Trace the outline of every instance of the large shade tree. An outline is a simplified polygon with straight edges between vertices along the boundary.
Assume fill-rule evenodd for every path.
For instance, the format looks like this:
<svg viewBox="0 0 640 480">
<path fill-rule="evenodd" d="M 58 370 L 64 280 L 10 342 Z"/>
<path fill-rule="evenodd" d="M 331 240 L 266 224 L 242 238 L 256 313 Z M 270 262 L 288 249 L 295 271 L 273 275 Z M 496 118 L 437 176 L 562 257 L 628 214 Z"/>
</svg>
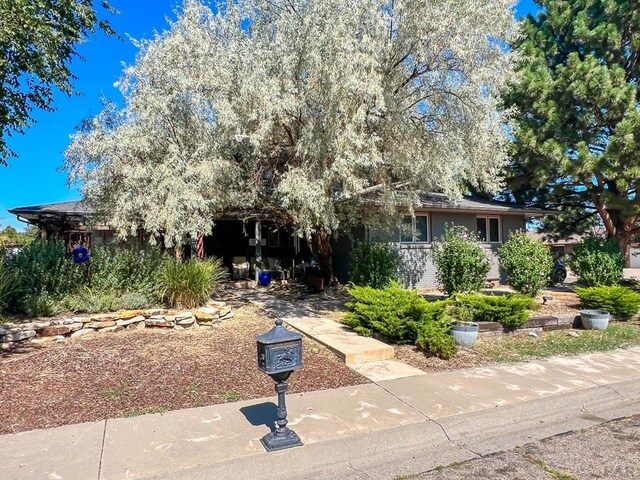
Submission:
<svg viewBox="0 0 640 480">
<path fill-rule="evenodd" d="M 510 0 L 390 0 L 243 0 L 216 4 L 214 11 L 195 0 L 186 1 L 169 30 L 142 44 L 135 64 L 125 71 L 121 83 L 125 107 L 110 105 L 76 134 L 65 156 L 72 181 L 82 181 L 87 199 L 97 206 L 123 236 L 140 227 L 163 236 L 168 245 L 180 243 L 186 235 L 211 232 L 211 217 L 231 209 L 267 211 L 293 224 L 318 255 L 328 281 L 332 279 L 329 240 L 340 224 L 338 209 L 374 185 L 380 186 L 379 211 L 392 211 L 401 205 L 411 210 L 417 191 L 440 190 L 457 199 L 462 183 L 490 192 L 497 191 L 506 157 L 506 115 L 498 108 L 499 92 L 511 74 L 511 58 L 504 45 L 513 35 L 514 23 Z M 404 195 L 400 196 L 392 186 L 402 182 Z"/>
<path fill-rule="evenodd" d="M 7 143 L 8 137 L 16 133 L 21 133 L 34 122 L 33 109 L 52 110 L 53 95 L 55 89 L 69 95 L 73 93 L 72 83 L 75 78 L 69 65 L 72 60 L 80 57 L 77 47 L 86 37 L 100 30 L 108 34 L 114 33 L 108 21 L 99 18 L 93 0 L 0 0 L 0 165 L 7 165 L 9 158 L 16 156 Z M 115 11 L 106 1 L 100 1 L 101 7 L 110 14 Z"/>
<path fill-rule="evenodd" d="M 632 237 L 640 232 L 640 113 L 638 104 L 640 83 L 640 6 L 636 2 L 608 0 L 540 0 L 541 14 L 530 16 L 523 22 L 522 35 L 513 45 L 520 57 L 518 82 L 506 97 L 507 105 L 518 109 L 513 156 L 509 184 L 516 196 L 532 204 L 559 209 L 561 214 L 546 225 L 557 235 L 578 233 L 593 225 L 596 218 L 605 228 L 608 236 L 615 239 L 623 252 Z"/>
</svg>

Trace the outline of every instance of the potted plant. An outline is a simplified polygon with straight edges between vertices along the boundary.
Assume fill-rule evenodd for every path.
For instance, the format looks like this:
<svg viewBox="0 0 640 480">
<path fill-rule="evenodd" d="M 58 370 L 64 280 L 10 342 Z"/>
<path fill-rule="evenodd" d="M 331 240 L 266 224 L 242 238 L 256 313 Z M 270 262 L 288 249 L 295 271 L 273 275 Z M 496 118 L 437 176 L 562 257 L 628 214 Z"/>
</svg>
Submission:
<svg viewBox="0 0 640 480">
<path fill-rule="evenodd" d="M 479 324 L 472 321 L 473 319 L 473 313 L 468 307 L 454 307 L 453 309 L 449 332 L 453 337 L 454 341 L 458 346 L 465 347 L 472 346 L 476 342 L 479 330 Z"/>
<path fill-rule="evenodd" d="M 586 329 L 605 330 L 608 326 L 609 321 L 610 317 L 610 313 L 606 311 L 602 310 L 596 310 L 588 309 L 586 310 L 580 310 L 580 315 L 583 328 Z"/>
</svg>

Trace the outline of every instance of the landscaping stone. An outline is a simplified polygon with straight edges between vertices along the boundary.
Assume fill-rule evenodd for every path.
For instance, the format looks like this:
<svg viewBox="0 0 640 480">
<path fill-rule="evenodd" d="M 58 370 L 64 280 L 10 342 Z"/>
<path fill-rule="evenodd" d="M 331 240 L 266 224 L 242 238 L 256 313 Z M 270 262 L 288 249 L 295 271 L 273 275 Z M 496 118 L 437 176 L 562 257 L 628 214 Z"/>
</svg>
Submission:
<svg viewBox="0 0 640 480">
<path fill-rule="evenodd" d="M 97 331 L 91 328 L 83 328 L 71 334 L 71 338 L 74 338 L 83 336 Z"/>
<path fill-rule="evenodd" d="M 218 308 L 226 307 L 227 303 L 223 301 L 218 301 L 212 300 L 208 302 L 208 305 L 211 306 Z"/>
<path fill-rule="evenodd" d="M 533 337 L 537 337 L 539 336 L 537 332 L 533 331 L 529 331 L 531 332 L 528 332 L 528 335 Z"/>
<path fill-rule="evenodd" d="M 42 321 L 35 321 L 27 323 L 22 324 L 18 325 L 21 330 L 41 330 L 51 325 L 51 321 L 50 320 L 46 320 Z"/>
<path fill-rule="evenodd" d="M 129 326 L 129 325 L 137 323 L 142 322 L 146 319 L 143 315 L 139 315 L 132 318 L 127 319 L 119 320 L 116 321 L 116 325 L 125 326 Z"/>
<path fill-rule="evenodd" d="M 76 317 L 72 317 L 72 320 L 75 322 L 88 323 L 92 320 L 88 317 L 84 316 L 74 316 Z"/>
<path fill-rule="evenodd" d="M 42 330 L 41 335 L 45 337 L 54 337 L 54 336 L 66 334 L 71 332 L 71 328 L 69 326 L 61 325 L 52 325 L 47 327 Z"/>
<path fill-rule="evenodd" d="M 102 314 L 92 315 L 90 317 L 91 322 L 106 322 L 110 321 L 114 322 L 120 318 L 119 314 L 117 313 L 106 313 Z"/>
<path fill-rule="evenodd" d="M 68 318 L 63 320 L 63 325 L 69 325 L 77 322 L 72 319 L 74 318 Z"/>
<path fill-rule="evenodd" d="M 180 312 L 174 317 L 176 317 L 176 321 L 178 321 L 191 318 L 193 317 L 193 315 L 191 311 L 182 311 L 184 312 Z"/>
<path fill-rule="evenodd" d="M 187 317 L 189 318 L 184 318 L 176 321 L 177 325 L 184 327 L 188 327 L 192 326 L 195 322 L 195 318 L 191 317 Z"/>
<path fill-rule="evenodd" d="M 53 340 L 57 342 L 63 342 L 68 338 L 63 335 L 58 335 L 54 337 L 53 336 Z"/>
<path fill-rule="evenodd" d="M 13 348 L 15 348 L 16 344 L 13 342 L 3 342 L 1 343 L 0 344 L 0 350 L 5 351 L 10 350 Z"/>
<path fill-rule="evenodd" d="M 125 328 L 128 329 L 142 329 L 146 328 L 146 324 L 145 321 L 139 321 L 141 322 L 132 323 L 126 326 Z"/>
<path fill-rule="evenodd" d="M 222 318 L 231 313 L 231 308 L 229 307 L 221 307 L 219 311 L 219 317 Z"/>
<path fill-rule="evenodd" d="M 114 326 L 107 327 L 100 330 L 98 331 L 101 333 L 117 332 L 123 329 L 125 327 L 118 325 L 112 325 Z"/>
<path fill-rule="evenodd" d="M 99 329 L 111 327 L 116 325 L 116 321 L 114 320 L 96 321 L 92 321 L 87 324 L 86 323 L 86 328 L 92 328 Z"/>
<path fill-rule="evenodd" d="M 175 315 L 167 315 L 164 317 L 167 322 L 175 323 L 176 318 Z"/>
<path fill-rule="evenodd" d="M 154 327 L 171 328 L 175 325 L 174 324 L 173 322 L 169 322 L 164 319 L 164 317 L 160 317 L 162 318 L 152 318 L 148 319 L 143 323 L 145 323 L 147 327 Z"/>
<path fill-rule="evenodd" d="M 119 319 L 122 320 L 128 320 L 139 316 L 143 314 L 143 310 L 127 310 L 120 312 Z"/>
<path fill-rule="evenodd" d="M 168 312 L 167 311 L 166 309 L 148 309 L 143 311 L 143 315 L 148 318 L 157 315 L 164 315 Z"/>
<path fill-rule="evenodd" d="M 228 319 L 233 318 L 234 314 L 233 311 L 230 311 L 225 314 L 220 316 L 220 320 L 224 320 Z"/>
<path fill-rule="evenodd" d="M 50 336 L 52 337 L 46 337 L 34 338 L 31 340 L 31 344 L 36 345 L 44 344 L 52 342 L 56 337 Z"/>
<path fill-rule="evenodd" d="M 580 333 L 576 331 L 571 331 L 567 332 L 567 335 L 573 337 L 579 337 L 580 335 Z"/>
<path fill-rule="evenodd" d="M 165 320 L 165 315 L 163 314 L 156 314 L 158 315 L 153 315 L 149 317 L 148 316 L 149 320 Z"/>
<path fill-rule="evenodd" d="M 220 310 L 215 307 L 203 307 L 196 310 L 194 314 L 198 322 L 205 321 L 210 321 L 219 318 L 219 314 Z"/>
<path fill-rule="evenodd" d="M 77 331 L 83 328 L 84 324 L 80 322 L 76 322 L 68 325 L 65 325 L 71 330 L 69 331 L 73 332 Z"/>
<path fill-rule="evenodd" d="M 24 340 L 33 338 L 36 336 L 36 332 L 33 330 L 26 330 L 24 331 L 20 331 L 13 333 L 9 333 L 4 335 L 0 338 L 0 342 L 16 342 Z"/>
<path fill-rule="evenodd" d="M 2 327 L 4 328 L 0 328 L 0 336 L 5 335 L 18 333 L 22 331 L 23 330 L 19 327 Z"/>
</svg>

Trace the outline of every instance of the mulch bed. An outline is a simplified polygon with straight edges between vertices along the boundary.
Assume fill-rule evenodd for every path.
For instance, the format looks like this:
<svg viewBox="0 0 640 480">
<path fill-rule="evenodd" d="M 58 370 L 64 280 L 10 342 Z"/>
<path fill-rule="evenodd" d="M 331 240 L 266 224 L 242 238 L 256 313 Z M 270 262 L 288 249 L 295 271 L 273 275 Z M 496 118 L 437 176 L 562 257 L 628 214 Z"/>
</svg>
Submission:
<svg viewBox="0 0 640 480">
<path fill-rule="evenodd" d="M 496 363 L 489 358 L 479 352 L 469 349 L 459 348 L 455 356 L 448 360 L 444 360 L 434 356 L 427 354 L 414 345 L 394 345 L 395 353 L 395 359 L 422 370 L 428 373 L 434 373 L 453 370 L 483 366 Z"/>
<path fill-rule="evenodd" d="M 132 330 L 115 333 L 101 333 L 62 342 L 32 347 L 0 356 L 0 434 L 4 434 L 109 418 L 208 405 L 275 395 L 273 381 L 257 369 L 255 338 L 273 327 L 273 320 L 252 305 L 234 309 L 234 317 L 211 327 L 181 331 L 153 329 Z M 311 391 L 367 383 L 367 379 L 347 367 L 333 353 L 306 337 L 303 342 L 303 368 L 291 376 L 289 383 L 291 393 Z"/>
</svg>

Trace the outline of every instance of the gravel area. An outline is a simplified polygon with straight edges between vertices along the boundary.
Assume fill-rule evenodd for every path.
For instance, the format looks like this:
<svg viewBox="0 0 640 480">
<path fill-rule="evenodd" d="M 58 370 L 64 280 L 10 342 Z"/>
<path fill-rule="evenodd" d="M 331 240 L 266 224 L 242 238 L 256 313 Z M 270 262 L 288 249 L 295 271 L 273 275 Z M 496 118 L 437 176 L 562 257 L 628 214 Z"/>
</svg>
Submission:
<svg viewBox="0 0 640 480">
<path fill-rule="evenodd" d="M 234 309 L 234 317 L 208 328 L 194 328 L 182 331 L 155 329 L 129 330 L 116 333 L 102 333 L 39 346 L 0 356 L 0 434 L 12 433 L 40 428 L 214 404 L 275 395 L 273 381 L 257 369 L 255 337 L 273 327 L 273 320 L 257 308 L 248 305 Z M 345 366 L 334 354 L 315 342 L 305 338 L 303 344 L 303 368 L 291 376 L 289 383 L 291 393 L 334 388 L 365 383 L 369 381 Z"/>
</svg>

